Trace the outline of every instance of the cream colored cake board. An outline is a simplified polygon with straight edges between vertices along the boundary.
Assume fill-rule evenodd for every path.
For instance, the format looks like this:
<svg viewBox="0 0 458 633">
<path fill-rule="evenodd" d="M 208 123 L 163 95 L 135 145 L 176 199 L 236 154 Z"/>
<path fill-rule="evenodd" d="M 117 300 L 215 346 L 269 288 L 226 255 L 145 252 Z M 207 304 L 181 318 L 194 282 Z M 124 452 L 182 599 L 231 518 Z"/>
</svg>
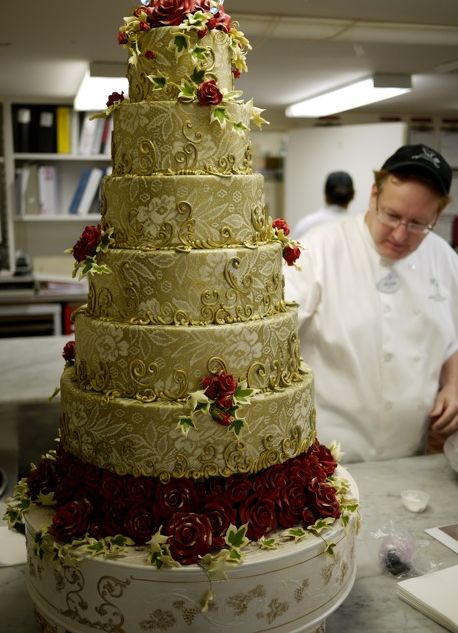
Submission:
<svg viewBox="0 0 458 633">
<path fill-rule="evenodd" d="M 146 565 L 143 551 L 136 551 L 116 561 L 84 557 L 76 567 L 53 565 L 36 557 L 33 551 L 33 533 L 46 521 L 46 509 L 36 507 L 26 518 L 29 563 L 27 585 L 46 633 L 93 633 L 101 630 L 111 633 L 142 633 L 149 631 L 172 633 L 220 633 L 236 631 L 240 633 L 311 633 L 316 631 L 325 620 L 343 601 L 353 586 L 356 570 L 354 551 L 356 524 L 355 516 L 345 531 L 339 520 L 322 536 L 325 540 L 336 544 L 333 556 L 324 552 L 324 540 L 315 536 L 298 543 L 288 542 L 273 551 L 264 551 L 253 545 L 247 553 L 243 564 L 229 572 L 229 580 L 213 581 L 211 587 L 214 597 L 206 613 L 201 610 L 202 602 L 210 587 L 206 574 L 196 565 L 168 570 L 158 570 Z M 339 473 L 350 480 L 353 496 L 357 498 L 356 484 L 340 466 Z"/>
</svg>

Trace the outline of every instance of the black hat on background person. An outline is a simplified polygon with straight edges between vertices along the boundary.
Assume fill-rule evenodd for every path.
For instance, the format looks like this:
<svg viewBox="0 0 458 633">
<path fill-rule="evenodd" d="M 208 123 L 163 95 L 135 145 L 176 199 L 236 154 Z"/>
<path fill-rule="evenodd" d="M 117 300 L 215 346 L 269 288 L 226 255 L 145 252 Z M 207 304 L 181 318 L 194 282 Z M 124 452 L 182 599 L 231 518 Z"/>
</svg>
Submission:
<svg viewBox="0 0 458 633">
<path fill-rule="evenodd" d="M 346 171 L 336 171 L 330 173 L 326 178 L 324 190 L 327 204 L 334 204 L 346 208 L 354 197 L 355 192 L 351 176 Z"/>
<path fill-rule="evenodd" d="M 400 148 L 383 163 L 382 170 L 393 172 L 401 170 L 405 171 L 409 170 L 415 173 L 423 173 L 428 175 L 433 182 L 437 185 L 438 189 L 443 196 L 448 196 L 451 187 L 452 179 L 452 169 L 444 158 L 440 153 L 426 145 L 422 144 L 417 144 L 413 145 L 405 145 Z"/>
</svg>

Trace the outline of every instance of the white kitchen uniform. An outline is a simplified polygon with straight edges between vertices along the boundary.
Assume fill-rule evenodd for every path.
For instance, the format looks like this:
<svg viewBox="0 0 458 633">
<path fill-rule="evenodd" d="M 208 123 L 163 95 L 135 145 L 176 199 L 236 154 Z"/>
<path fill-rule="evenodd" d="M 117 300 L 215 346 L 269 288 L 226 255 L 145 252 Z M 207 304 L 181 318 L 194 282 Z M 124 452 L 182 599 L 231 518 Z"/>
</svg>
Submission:
<svg viewBox="0 0 458 633">
<path fill-rule="evenodd" d="M 285 269 L 285 298 L 298 303 L 302 356 L 315 373 L 318 437 L 322 443 L 339 442 L 344 453 L 343 462 L 393 458 L 415 454 L 421 448 L 428 419 L 437 391 L 442 364 L 458 349 L 458 257 L 443 239 L 434 234 L 428 234 L 417 250 L 405 258 L 397 261 L 388 260 L 378 255 L 364 218 L 364 213 L 329 226 L 319 227 L 302 240 L 304 250 L 297 263 L 302 270 Z"/>
<path fill-rule="evenodd" d="M 298 241 L 307 231 L 321 224 L 336 221 L 340 221 L 347 217 L 347 210 L 337 205 L 328 205 L 327 207 L 321 208 L 314 212 L 303 217 L 294 228 L 292 238 Z"/>
</svg>

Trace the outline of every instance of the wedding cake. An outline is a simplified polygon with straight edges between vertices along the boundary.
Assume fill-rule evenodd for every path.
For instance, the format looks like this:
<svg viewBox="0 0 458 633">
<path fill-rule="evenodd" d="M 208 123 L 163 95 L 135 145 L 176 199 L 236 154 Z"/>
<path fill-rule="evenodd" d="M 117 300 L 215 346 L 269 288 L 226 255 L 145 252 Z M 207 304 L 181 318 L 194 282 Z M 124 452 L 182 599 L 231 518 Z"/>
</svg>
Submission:
<svg viewBox="0 0 458 633">
<path fill-rule="evenodd" d="M 76 273 L 89 275 L 88 303 L 75 314 L 75 339 L 64 347 L 65 368 L 61 380 L 61 416 L 58 446 L 33 467 L 28 478 L 20 482 L 7 512 L 12 523 L 24 517 L 28 551 L 28 585 L 43 631 L 139 633 L 143 631 L 196 632 L 316 631 L 349 591 L 354 580 L 354 535 L 357 523 L 357 486 L 336 462 L 335 451 L 320 445 L 316 437 L 312 371 L 300 359 L 295 306 L 284 302 L 282 265 L 295 265 L 300 251 L 283 219 L 269 220 L 264 200 L 262 176 L 251 171 L 250 125 L 263 123 L 261 111 L 234 89 L 234 81 L 244 69 L 248 42 L 218 0 L 154 0 L 135 9 L 119 30 L 119 42 L 129 50 L 129 95 L 112 93 L 103 116 L 113 116 L 112 170 L 101 186 L 101 225 L 87 227 L 72 249 Z"/>
</svg>

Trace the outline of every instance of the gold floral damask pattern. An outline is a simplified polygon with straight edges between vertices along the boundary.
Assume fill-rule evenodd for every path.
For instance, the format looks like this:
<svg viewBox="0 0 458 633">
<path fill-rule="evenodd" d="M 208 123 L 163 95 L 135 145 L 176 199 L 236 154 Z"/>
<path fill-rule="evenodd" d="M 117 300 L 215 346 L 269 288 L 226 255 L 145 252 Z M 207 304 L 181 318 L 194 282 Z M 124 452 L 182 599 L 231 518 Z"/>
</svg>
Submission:
<svg viewBox="0 0 458 633">
<path fill-rule="evenodd" d="M 196 103 L 177 103 L 172 101 L 131 103 L 124 100 L 113 113 L 112 160 L 114 176 L 131 174 L 140 175 L 151 175 L 157 173 L 180 173 L 251 174 L 251 149 L 248 132 L 252 110 L 252 104 L 227 104 L 226 109 L 231 119 L 244 125 L 248 131 L 238 133 L 231 124 L 224 127 L 215 122 L 211 123 L 209 109 Z"/>
<path fill-rule="evenodd" d="M 281 244 L 271 243 L 254 249 L 245 247 L 228 249 L 194 250 L 188 252 L 123 250 L 113 249 L 99 255 L 98 262 L 109 267 L 111 275 L 90 275 L 90 287 L 88 299 L 88 313 L 98 317 L 140 324 L 194 324 L 225 323 L 253 320 L 285 311 L 282 295 L 282 261 Z"/>
<path fill-rule="evenodd" d="M 190 413 L 185 402 L 143 402 L 115 397 L 107 398 L 101 394 L 80 390 L 75 379 L 74 368 L 65 369 L 61 382 L 61 399 L 62 413 L 60 427 L 61 442 L 64 448 L 85 462 L 123 474 L 154 476 L 166 481 L 171 477 L 185 477 L 196 478 L 254 472 L 282 462 L 307 450 L 316 437 L 312 373 L 306 373 L 301 381 L 279 391 L 271 391 L 254 395 L 249 405 L 243 407 L 242 414 L 248 424 L 238 437 L 225 427 L 215 423 L 210 416 L 201 412 L 195 418 L 196 427 L 185 436 L 176 424 L 179 417 Z"/>
<path fill-rule="evenodd" d="M 201 53 L 199 61 L 199 68 L 211 74 L 212 78 L 216 79 L 219 89 L 229 91 L 233 89 L 233 76 L 231 67 L 230 40 L 227 34 L 220 30 L 210 30 L 203 38 L 199 38 L 195 31 L 190 31 L 187 35 L 189 39 L 189 48 L 180 54 L 178 64 L 176 50 L 173 42 L 175 35 L 184 31 L 176 27 L 159 28 L 143 33 L 139 41 L 139 49 L 141 54 L 137 56 L 137 63 L 128 65 L 129 99 L 133 102 L 148 100 L 160 101 L 176 99 L 179 90 L 171 84 L 179 85 L 182 81 L 191 76 L 197 64 L 195 59 L 190 52 L 197 44 L 200 49 L 205 49 L 205 53 Z M 146 75 L 164 76 L 167 80 L 166 89 L 153 89 L 153 84 Z M 151 51 L 155 54 L 153 59 L 149 59 L 143 55 L 145 51 Z"/>
<path fill-rule="evenodd" d="M 201 380 L 210 373 L 209 365 L 219 360 L 221 367 L 239 381 L 246 380 L 249 388 L 265 390 L 283 388 L 301 379 L 302 366 L 297 331 L 297 315 L 295 307 L 289 307 L 286 312 L 259 320 L 221 325 L 194 326 L 142 325 L 126 324 L 99 319 L 90 316 L 82 310 L 75 315 L 76 359 L 76 377 L 81 388 L 106 393 L 115 393 L 122 397 L 136 398 L 143 401 L 185 399 L 188 394 L 201 388 Z"/>
<path fill-rule="evenodd" d="M 270 224 L 264 200 L 264 179 L 259 173 L 245 176 L 178 175 L 106 177 L 103 182 L 101 200 L 102 221 L 104 226 L 114 228 L 113 237 L 117 246 L 121 248 L 154 249 L 195 248 L 215 248 L 235 245 L 264 243 L 269 237 Z"/>
</svg>

